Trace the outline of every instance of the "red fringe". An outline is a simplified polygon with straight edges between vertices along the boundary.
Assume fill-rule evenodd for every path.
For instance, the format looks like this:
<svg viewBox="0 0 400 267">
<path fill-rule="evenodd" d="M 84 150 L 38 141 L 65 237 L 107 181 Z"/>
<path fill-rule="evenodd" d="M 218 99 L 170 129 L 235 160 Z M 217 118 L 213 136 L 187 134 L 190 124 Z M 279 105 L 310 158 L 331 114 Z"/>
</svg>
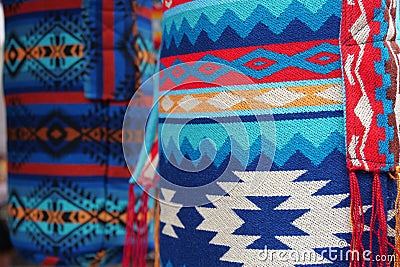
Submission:
<svg viewBox="0 0 400 267">
<path fill-rule="evenodd" d="M 350 247 L 351 251 L 357 252 L 350 255 L 360 255 L 357 257 L 353 257 L 350 260 L 350 267 L 359 267 L 361 262 L 363 267 L 365 266 L 365 260 L 362 256 L 364 252 L 364 247 L 362 242 L 362 238 L 364 230 L 364 215 L 362 202 L 360 190 L 357 177 L 355 171 L 350 171 L 350 186 L 351 208 L 352 235 Z"/>
<path fill-rule="evenodd" d="M 129 189 L 129 197 L 127 211 L 126 230 L 126 234 L 123 255 L 122 267 L 129 267 L 131 266 L 136 267 L 146 267 L 146 259 L 148 243 L 148 229 L 147 225 L 148 203 L 148 195 L 144 190 L 140 200 L 140 205 L 136 214 L 135 210 L 136 204 L 136 199 L 134 189 L 134 184 L 130 184 Z"/>
<path fill-rule="evenodd" d="M 370 257 L 371 263 L 374 262 L 373 250 L 374 236 L 377 236 L 379 248 L 378 252 L 381 257 L 385 255 L 388 260 L 388 248 L 390 245 L 387 236 L 387 223 L 382 188 L 379 173 L 375 171 L 372 184 L 372 202 L 370 226 L 370 242 L 369 249 L 371 253 Z M 351 171 L 350 176 L 351 211 L 351 218 L 353 230 L 351 244 L 351 250 L 357 252 L 351 255 L 358 255 L 358 257 L 351 259 L 350 267 L 359 267 L 361 263 L 363 267 L 366 265 L 366 259 L 363 257 L 364 253 L 364 247 L 362 241 L 365 220 L 360 190 L 357 177 L 355 171 Z M 381 267 L 390 265 L 389 261 L 376 261 L 376 266 Z M 378 228 L 375 226 L 378 222 Z"/>
<path fill-rule="evenodd" d="M 133 249 L 135 237 L 134 224 L 135 216 L 136 218 L 135 211 L 135 198 L 136 200 L 134 189 L 134 185 L 130 183 L 129 188 L 129 193 L 127 210 L 126 215 L 127 213 L 126 226 L 126 232 L 124 248 L 123 253 L 123 257 L 122 266 L 125 267 L 129 267 L 132 256 Z"/>
<path fill-rule="evenodd" d="M 388 248 L 387 227 L 387 223 L 384 204 L 384 200 L 382 194 L 382 190 L 380 178 L 379 173 L 375 173 L 374 175 L 372 187 L 372 215 L 370 229 L 371 233 L 374 232 L 378 239 L 379 250 L 378 251 L 381 256 L 383 255 L 388 256 Z M 385 266 L 389 266 L 389 261 L 377 261 L 377 266 L 381 267 Z M 370 234 L 370 247 L 372 252 L 373 239 L 372 241 L 372 234 Z M 378 229 L 376 233 L 375 228 L 376 219 L 378 222 Z"/>
</svg>

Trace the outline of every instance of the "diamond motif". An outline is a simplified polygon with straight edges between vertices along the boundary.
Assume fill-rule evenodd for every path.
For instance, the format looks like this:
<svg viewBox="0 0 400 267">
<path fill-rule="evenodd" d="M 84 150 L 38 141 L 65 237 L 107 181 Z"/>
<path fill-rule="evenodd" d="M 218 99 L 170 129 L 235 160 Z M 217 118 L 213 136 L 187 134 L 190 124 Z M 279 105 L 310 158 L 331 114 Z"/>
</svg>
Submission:
<svg viewBox="0 0 400 267">
<path fill-rule="evenodd" d="M 321 52 L 311 57 L 306 59 L 309 62 L 324 66 L 337 61 L 341 58 L 340 57 L 338 54 L 335 54 L 327 52 Z"/>
<path fill-rule="evenodd" d="M 342 87 L 340 84 L 335 84 L 337 85 L 334 85 L 325 90 L 325 91 L 317 93 L 316 96 L 331 100 L 333 101 L 342 103 L 343 102 L 343 98 Z"/>
<path fill-rule="evenodd" d="M 246 99 L 234 94 L 229 93 L 225 92 L 221 92 L 223 93 L 220 93 L 214 97 L 208 100 L 207 103 L 221 109 L 227 109 L 242 102 L 246 100 Z"/>
<path fill-rule="evenodd" d="M 178 102 L 179 106 L 185 110 L 185 111 L 189 111 L 193 109 L 199 105 L 202 102 L 197 99 L 189 95 L 183 98 Z"/>
<path fill-rule="evenodd" d="M 184 74 L 185 70 L 179 66 L 175 67 L 172 71 L 173 76 L 178 79 Z"/>
<path fill-rule="evenodd" d="M 370 104 L 368 97 L 364 94 L 360 99 L 354 110 L 354 112 L 361 122 L 364 127 L 369 130 L 369 129 L 371 125 L 373 116 L 374 116 L 374 112 Z"/>
<path fill-rule="evenodd" d="M 49 47 L 50 51 L 50 55 L 46 54 L 49 58 L 50 56 L 49 65 L 43 64 L 40 60 L 36 61 L 38 63 L 50 74 L 57 78 L 62 77 L 73 66 L 78 62 L 82 60 L 82 57 L 78 55 L 76 56 L 66 54 L 66 46 L 74 44 L 79 45 L 83 42 L 78 38 L 65 29 L 64 29 L 62 25 L 57 24 L 50 29 L 45 35 L 43 35 L 36 45 L 38 47 Z M 50 40 L 51 45 L 48 44 L 49 40 Z M 68 55 L 68 61 L 65 57 Z"/>
<path fill-rule="evenodd" d="M 205 64 L 198 69 L 198 71 L 202 73 L 207 75 L 211 75 L 215 72 L 221 68 L 221 66 L 216 65 L 209 62 Z"/>
<path fill-rule="evenodd" d="M 25 49 L 22 45 L 14 35 L 11 35 L 7 44 L 6 43 L 5 52 L 5 66 L 8 71 L 12 76 L 16 74 L 24 63 L 26 59 L 26 54 Z"/>
<path fill-rule="evenodd" d="M 244 66 L 248 67 L 255 70 L 261 70 L 266 69 L 276 63 L 276 61 L 263 57 L 259 58 L 256 58 L 244 64 Z"/>
<path fill-rule="evenodd" d="M 68 150 L 73 148 L 80 140 L 81 133 L 74 127 L 72 122 L 67 118 L 58 112 L 54 112 L 48 116 L 42 121 L 41 126 L 37 130 L 37 135 L 43 146 L 48 152 L 54 155 L 63 154 Z"/>
<path fill-rule="evenodd" d="M 169 97 L 170 96 L 167 96 L 163 98 L 161 102 L 161 106 L 163 109 L 163 110 L 167 111 L 171 109 L 173 107 L 174 103 Z"/>
<path fill-rule="evenodd" d="M 44 211 L 43 216 L 47 217 L 47 224 L 39 223 L 34 224 L 42 233 L 54 243 L 59 243 L 70 235 L 83 224 L 88 222 L 93 216 L 88 212 L 84 210 L 73 202 L 65 200 L 66 196 L 62 195 L 60 191 L 54 191 L 49 195 L 47 196 L 33 208 L 33 210 Z M 63 210 L 62 205 L 66 205 L 73 210 L 80 210 L 80 219 L 79 223 L 69 224 L 68 228 L 62 226 L 63 220 L 61 211 Z M 29 213 L 30 217 L 34 217 L 38 214 L 33 213 Z M 51 235 L 46 235 L 49 231 L 55 233 Z M 50 231 L 49 228 L 53 228 Z"/>
<path fill-rule="evenodd" d="M 306 96 L 305 94 L 291 91 L 286 88 L 282 87 L 273 90 L 261 95 L 255 97 L 254 99 L 258 101 L 263 102 L 272 106 L 283 106 L 294 101 L 302 98 Z"/>
</svg>

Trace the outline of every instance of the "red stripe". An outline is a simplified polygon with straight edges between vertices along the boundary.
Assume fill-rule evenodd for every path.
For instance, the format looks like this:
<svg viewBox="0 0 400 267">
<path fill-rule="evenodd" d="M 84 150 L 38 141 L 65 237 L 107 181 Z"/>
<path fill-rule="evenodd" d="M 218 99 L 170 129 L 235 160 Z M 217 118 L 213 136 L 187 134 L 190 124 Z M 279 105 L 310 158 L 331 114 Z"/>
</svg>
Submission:
<svg viewBox="0 0 400 267">
<path fill-rule="evenodd" d="M 42 104 L 46 103 L 57 104 L 81 104 L 92 103 L 95 101 L 90 101 L 84 97 L 83 92 L 47 92 L 45 93 L 41 92 L 36 93 L 30 93 L 10 94 L 5 96 L 5 98 L 7 105 L 11 104 L 13 99 L 18 99 L 21 103 L 26 104 Z"/>
<path fill-rule="evenodd" d="M 128 179 L 132 176 L 127 167 L 117 166 L 108 166 L 108 171 L 106 171 L 106 165 L 103 166 L 95 164 L 55 164 L 33 163 L 29 163 L 23 164 L 19 169 L 13 168 L 12 163 L 8 162 L 8 168 L 9 172 L 14 174 L 37 175 L 70 176 L 103 176 L 107 174 L 107 178 L 124 178 Z"/>
<path fill-rule="evenodd" d="M 163 12 L 164 12 L 172 8 L 177 6 L 188 2 L 192 2 L 194 0 L 164 0 L 163 3 L 164 3 L 163 6 Z"/>
<path fill-rule="evenodd" d="M 309 80 L 328 79 L 337 78 L 341 77 L 342 73 L 340 69 L 331 72 L 326 74 L 322 74 L 313 72 L 306 70 L 301 69 L 294 67 L 288 67 L 290 68 L 283 69 L 272 75 L 267 76 L 261 79 L 258 79 L 243 75 L 239 73 L 233 72 L 228 73 L 213 81 L 207 86 L 202 85 L 202 88 L 212 86 L 230 86 L 250 84 L 266 83 L 277 82 L 292 81 Z M 196 77 L 191 76 L 177 85 L 169 78 L 163 83 L 160 85 L 159 91 L 178 90 L 184 90 L 196 88 L 196 85 L 198 85 L 200 80 Z"/>
<path fill-rule="evenodd" d="M 43 175 L 64 176 L 104 176 L 106 172 L 106 166 L 101 166 L 97 164 L 54 164 L 32 163 L 26 163 L 17 169 L 18 168 L 13 168 L 11 161 L 8 164 L 8 169 L 10 173 L 19 174 Z"/>
<path fill-rule="evenodd" d="M 290 56 L 303 52 L 323 43 L 328 43 L 334 45 L 338 45 L 338 39 L 334 39 L 332 40 L 325 40 L 305 42 L 257 46 L 208 51 L 162 58 L 161 63 L 167 68 L 173 65 L 177 61 L 186 62 L 190 65 L 195 61 L 200 61 L 207 55 L 212 55 L 231 62 L 248 54 L 259 49 L 263 49 Z M 264 83 L 290 81 L 324 79 L 337 78 L 342 76 L 341 70 L 339 69 L 326 74 L 323 74 L 295 67 L 289 67 L 260 79 L 245 76 L 241 77 L 240 73 L 231 72 L 209 83 L 211 85 L 215 84 L 220 86 L 239 85 L 253 83 Z M 160 86 L 160 91 L 171 90 L 178 90 L 189 89 L 201 82 L 198 78 L 192 76 L 176 85 L 172 80 L 166 79 Z M 336 54 L 332 54 L 332 56 L 335 60 L 340 59 Z M 162 79 L 164 74 L 162 71 L 160 75 Z"/>
<path fill-rule="evenodd" d="M 155 140 L 153 143 L 150 153 L 150 158 L 152 162 L 157 155 L 158 153 L 158 140 Z"/>
<path fill-rule="evenodd" d="M 274 52 L 291 56 L 305 51 L 321 44 L 326 43 L 334 45 L 338 45 L 338 39 L 334 39 L 330 40 L 324 40 L 301 42 L 291 43 L 275 44 L 258 46 L 254 46 L 235 48 L 215 50 L 201 52 L 167 57 L 165 57 L 160 60 L 163 65 L 167 68 L 173 65 L 177 61 L 187 62 L 187 63 L 201 60 L 203 58 L 208 55 L 215 56 L 229 61 L 233 61 L 250 53 L 259 49 L 263 49 Z"/>
<path fill-rule="evenodd" d="M 11 16 L 18 15 L 26 13 L 39 12 L 68 9 L 74 9 L 81 8 L 82 6 L 82 0 L 76 0 L 56 1 L 40 0 L 38 1 L 32 1 L 21 4 L 16 10 L 5 8 L 5 12 L 4 12 L 6 17 Z"/>
<path fill-rule="evenodd" d="M 102 55 L 103 61 L 103 99 L 114 99 L 114 84 L 115 72 L 114 68 L 115 66 L 114 53 L 113 48 L 114 50 L 114 0 L 103 0 L 102 27 L 102 31 L 103 51 Z"/>
<path fill-rule="evenodd" d="M 117 166 L 109 166 L 108 169 L 107 177 L 110 178 L 125 178 L 129 179 L 131 177 L 131 173 L 129 171 L 127 167 Z"/>
</svg>

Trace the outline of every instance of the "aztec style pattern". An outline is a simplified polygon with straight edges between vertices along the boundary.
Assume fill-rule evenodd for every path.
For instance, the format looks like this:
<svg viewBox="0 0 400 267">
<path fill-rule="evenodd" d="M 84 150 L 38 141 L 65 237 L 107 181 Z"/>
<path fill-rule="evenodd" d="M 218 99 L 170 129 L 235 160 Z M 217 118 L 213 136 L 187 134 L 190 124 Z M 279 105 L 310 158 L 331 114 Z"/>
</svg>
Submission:
<svg viewBox="0 0 400 267">
<path fill-rule="evenodd" d="M 364 217 L 361 207 L 363 201 L 358 184 L 361 180 L 356 171 L 360 170 L 369 172 L 374 174 L 372 185 L 372 210 L 370 228 L 370 247 L 374 244 L 374 238 L 378 241 L 380 254 L 387 254 L 388 248 L 391 244 L 387 241 L 386 208 L 384 204 L 385 194 L 381 188 L 381 180 L 378 174 L 390 172 L 390 176 L 396 180 L 399 188 L 400 184 L 399 175 L 399 126 L 397 117 L 399 109 L 399 47 L 396 41 L 396 14 L 398 1 L 375 0 L 367 1 L 360 0 L 355 2 L 349 1 L 343 3 L 341 33 L 341 50 L 343 65 L 345 88 L 346 108 L 347 164 L 350 174 L 351 205 L 352 209 L 351 214 L 353 233 L 351 249 L 363 250 L 363 239 Z M 400 217 L 398 213 L 400 190 L 396 202 L 396 233 L 400 232 Z M 395 244 L 397 251 L 400 247 L 400 239 L 398 234 L 395 239 Z M 399 252 L 394 262 L 395 266 L 400 266 Z M 357 267 L 361 262 L 353 262 Z"/>
<path fill-rule="evenodd" d="M 349 178 L 346 163 L 346 125 L 343 89 L 345 85 L 341 68 L 347 61 L 341 62 L 341 49 L 339 44 L 342 0 L 313 0 L 261 1 L 239 0 L 213 1 L 165 0 L 162 30 L 159 118 L 159 173 L 161 177 L 161 199 L 160 230 L 161 264 L 168 267 L 219 266 L 349 266 L 351 259 L 345 256 L 350 247 L 352 233 Z M 388 228 L 389 242 L 394 243 L 396 183 L 383 172 L 380 177 Z M 370 232 L 372 213 L 372 173 L 358 173 L 359 183 L 365 216 L 365 231 Z M 387 16 L 387 6 L 377 5 L 375 16 L 369 15 L 367 22 Z M 378 55 L 364 54 L 369 57 L 371 66 L 379 68 Z M 378 126 L 389 130 L 388 120 L 380 116 Z M 202 204 L 191 206 L 187 205 L 188 198 L 196 198 Z M 361 1 L 344 1 L 355 9 Z M 382 140 L 389 140 L 383 132 L 379 146 L 389 145 Z M 361 240 L 369 248 L 369 233 Z M 355 30 L 354 35 L 361 38 L 366 35 Z M 378 25 L 376 34 L 386 35 Z M 377 72 L 381 78 L 386 71 L 381 68 Z M 328 255 L 328 249 L 334 250 L 332 257 Z M 372 75 L 370 69 L 363 71 Z M 373 247 L 374 256 L 378 249 Z"/>
<path fill-rule="evenodd" d="M 396 8 L 396 1 L 375 0 L 377 1 L 359 1 L 355 4 L 345 3 L 343 9 L 344 18 L 342 24 L 343 29 L 341 38 L 343 42 L 341 47 L 343 56 L 346 90 L 346 112 L 348 155 L 350 168 L 363 170 L 378 171 L 386 171 L 399 163 L 399 135 L 398 130 L 399 124 L 394 112 L 399 110 L 399 99 L 395 97 L 399 92 L 399 56 L 398 58 L 399 48 L 396 42 L 395 26 Z"/>
<path fill-rule="evenodd" d="M 121 144 L 123 119 L 130 95 L 134 92 L 136 77 L 152 71 L 152 60 L 143 60 L 143 66 L 138 66 L 133 63 L 136 56 L 149 57 L 152 44 L 151 27 L 145 15 L 132 17 L 134 1 L 91 1 L 89 9 L 82 0 L 56 1 L 40 0 L 35 1 L 5 1 L 6 28 L 4 86 L 8 118 L 9 202 L 10 226 L 12 241 L 19 253 L 27 259 L 39 264 L 67 266 L 101 266 L 121 262 L 127 216 L 129 171 L 125 164 Z M 143 136 L 143 132 L 131 131 L 132 140 L 141 143 L 139 136 Z M 154 203 L 149 202 L 148 219 L 152 221 Z M 142 99 L 141 106 L 151 105 L 151 100 Z M 91 12 L 96 12 L 103 20 L 91 17 Z M 139 200 L 142 191 L 136 186 L 136 195 Z M 137 34 L 133 36 L 133 27 L 138 27 Z M 102 25 L 111 27 L 112 31 L 103 29 Z M 154 247 L 151 239 L 148 247 Z M 98 77 L 111 80 L 104 81 Z M 125 26 L 119 30 L 120 24 Z"/>
</svg>

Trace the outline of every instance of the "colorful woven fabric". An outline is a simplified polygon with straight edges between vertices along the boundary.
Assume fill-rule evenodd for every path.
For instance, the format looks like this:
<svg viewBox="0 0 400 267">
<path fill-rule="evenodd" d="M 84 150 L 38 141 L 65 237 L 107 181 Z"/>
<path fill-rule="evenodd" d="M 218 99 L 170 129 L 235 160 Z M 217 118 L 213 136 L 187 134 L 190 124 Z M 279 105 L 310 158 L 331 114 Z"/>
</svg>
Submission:
<svg viewBox="0 0 400 267">
<path fill-rule="evenodd" d="M 386 172 L 398 162 L 398 141 L 394 116 L 395 104 L 397 55 L 393 22 L 397 7 L 395 1 L 355 1 L 325 0 L 251 1 L 245 0 L 211 1 L 165 0 L 163 9 L 159 114 L 161 218 L 160 231 L 161 261 L 163 266 L 345 266 L 361 264 L 363 256 L 351 257 L 350 249 L 358 249 L 359 254 L 369 249 L 367 266 L 385 266 L 394 260 L 389 244 L 394 244 L 397 184 Z M 376 168 L 359 168 L 370 172 L 356 172 L 346 163 L 354 164 L 357 159 L 364 165 L 369 160 L 379 163 Z M 349 170 L 354 174 L 356 179 L 349 179 Z M 360 89 L 367 94 L 368 99 L 362 96 Z M 358 143 L 351 143 L 355 135 Z"/>
<path fill-rule="evenodd" d="M 49 265 L 72 266 L 98 266 L 121 262 L 125 237 L 128 197 L 128 180 L 131 174 L 126 167 L 121 145 L 123 119 L 128 101 L 143 76 L 153 72 L 151 24 L 145 15 L 136 16 L 132 1 L 57 1 L 39 0 L 35 1 L 4 1 L 6 13 L 6 31 L 4 85 L 7 106 L 9 179 L 9 202 L 10 226 L 12 241 L 19 253 L 28 260 Z M 133 131 L 133 141 L 141 144 L 143 132 Z M 143 97 L 138 105 L 145 106 L 152 103 Z M 152 6 L 150 1 L 139 8 L 142 12 Z M 151 222 L 152 204 L 150 200 L 148 215 Z M 136 195 L 139 200 L 142 191 L 136 186 Z M 153 247 L 152 238 L 148 246 Z"/>
<path fill-rule="evenodd" d="M 363 201 L 358 184 L 363 181 L 356 175 L 357 170 L 368 171 L 374 174 L 372 186 L 372 216 L 369 224 L 370 232 L 370 247 L 376 235 L 379 245 L 378 254 L 388 254 L 387 227 L 385 211 L 388 207 L 384 205 L 385 195 L 381 189 L 382 184 L 378 174 L 390 171 L 394 173 L 393 178 L 398 179 L 399 161 L 398 101 L 399 83 L 399 48 L 396 42 L 396 23 L 397 1 L 372 1 L 358 1 L 357 4 L 348 2 L 343 4 L 343 10 L 341 40 L 341 51 L 343 58 L 346 105 L 347 163 L 350 173 L 350 183 L 352 202 L 352 210 L 351 215 L 353 230 L 352 249 L 359 250 L 364 250 L 363 244 L 364 216 L 362 212 Z M 400 230 L 400 217 L 396 211 L 396 233 Z M 396 239 L 396 247 L 400 249 L 400 241 L 397 234 Z M 400 263 L 397 257 L 396 266 Z M 396 205 L 398 209 L 398 198 Z"/>
<path fill-rule="evenodd" d="M 343 5 L 342 36 L 342 44 L 341 48 L 343 54 L 346 89 L 346 112 L 348 155 L 350 168 L 371 171 L 385 171 L 399 163 L 399 151 L 398 126 L 394 111 L 396 107 L 396 94 L 398 90 L 397 76 L 399 72 L 398 61 L 399 48 L 395 41 L 396 36 L 395 22 L 396 8 L 395 1 L 360 1 L 356 6 L 348 3 Z"/>
</svg>

